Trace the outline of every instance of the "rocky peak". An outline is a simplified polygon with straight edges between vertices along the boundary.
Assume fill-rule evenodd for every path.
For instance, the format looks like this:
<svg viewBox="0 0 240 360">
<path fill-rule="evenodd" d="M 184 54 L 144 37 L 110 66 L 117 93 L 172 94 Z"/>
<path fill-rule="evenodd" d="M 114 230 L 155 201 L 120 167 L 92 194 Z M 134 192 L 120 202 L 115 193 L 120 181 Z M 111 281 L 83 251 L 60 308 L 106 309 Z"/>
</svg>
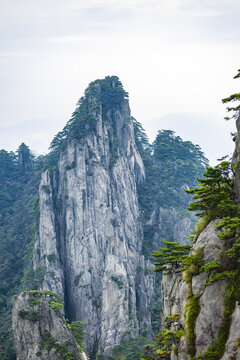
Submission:
<svg viewBox="0 0 240 360">
<path fill-rule="evenodd" d="M 43 360 L 59 360 L 64 358 L 74 360 L 88 360 L 86 355 L 74 338 L 69 326 L 61 313 L 61 303 L 57 295 L 48 291 L 29 291 L 31 292 L 21 294 L 14 298 L 13 303 L 13 323 L 12 323 L 15 340 L 16 353 L 18 360 L 32 360 L 36 359 Z"/>
<path fill-rule="evenodd" d="M 86 90 L 84 95 L 78 102 L 76 110 L 73 112 L 72 117 L 62 131 L 56 135 L 51 144 L 52 149 L 64 150 L 69 142 L 76 140 L 83 145 L 87 145 L 92 155 L 95 155 L 90 150 L 97 150 L 99 156 L 98 160 L 104 166 L 112 169 L 118 158 L 124 155 L 128 158 L 131 169 L 135 174 L 137 183 L 143 181 L 145 177 L 145 173 L 143 163 L 136 146 L 133 125 L 128 99 L 128 95 L 124 90 L 117 76 L 109 76 L 104 79 L 92 82 Z"/>
<path fill-rule="evenodd" d="M 134 337 L 143 332 L 151 335 L 151 321 L 149 309 L 153 290 L 153 276 L 144 274 L 145 261 L 142 255 L 143 234 L 138 203 L 136 184 L 144 179 L 144 166 L 136 146 L 133 125 L 126 93 L 117 77 L 108 77 L 103 80 L 98 80 L 90 84 L 72 117 L 62 132 L 53 139 L 52 148 L 60 152 L 56 170 L 44 172 L 40 186 L 40 216 L 39 237 L 35 244 L 34 257 L 34 268 L 41 267 L 45 270 L 43 287 L 60 294 L 64 299 L 66 315 L 71 321 L 79 320 L 84 322 L 90 335 L 87 339 L 87 348 L 94 358 L 96 353 L 103 347 L 105 356 L 109 355 L 112 348 L 125 338 Z M 139 268 L 144 270 L 139 272 Z"/>
</svg>

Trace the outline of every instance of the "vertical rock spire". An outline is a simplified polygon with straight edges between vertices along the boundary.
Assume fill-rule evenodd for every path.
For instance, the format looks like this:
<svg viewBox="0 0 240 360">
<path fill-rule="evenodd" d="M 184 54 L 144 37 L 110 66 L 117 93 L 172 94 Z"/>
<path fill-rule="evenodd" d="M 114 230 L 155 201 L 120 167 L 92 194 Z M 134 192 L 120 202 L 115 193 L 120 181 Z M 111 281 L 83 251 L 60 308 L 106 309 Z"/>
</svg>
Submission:
<svg viewBox="0 0 240 360">
<path fill-rule="evenodd" d="M 80 320 L 84 322 L 90 335 L 87 341 L 87 349 L 96 354 L 102 347 L 107 355 L 123 338 L 136 337 L 142 330 L 151 334 L 151 321 L 148 309 L 153 291 L 153 281 L 151 276 L 139 276 L 138 267 L 145 268 L 145 262 L 141 254 L 142 244 L 142 233 L 136 188 L 136 183 L 144 179 L 144 166 L 136 147 L 132 120 L 127 95 L 117 77 L 108 77 L 90 84 L 72 117 L 62 133 L 56 137 L 52 147 L 61 149 L 57 169 L 51 173 L 47 172 L 43 174 L 40 186 L 40 235 L 35 247 L 34 256 L 34 267 L 41 266 L 45 268 L 45 277 L 43 287 L 60 293 L 64 296 L 66 316 L 71 320 Z"/>
</svg>

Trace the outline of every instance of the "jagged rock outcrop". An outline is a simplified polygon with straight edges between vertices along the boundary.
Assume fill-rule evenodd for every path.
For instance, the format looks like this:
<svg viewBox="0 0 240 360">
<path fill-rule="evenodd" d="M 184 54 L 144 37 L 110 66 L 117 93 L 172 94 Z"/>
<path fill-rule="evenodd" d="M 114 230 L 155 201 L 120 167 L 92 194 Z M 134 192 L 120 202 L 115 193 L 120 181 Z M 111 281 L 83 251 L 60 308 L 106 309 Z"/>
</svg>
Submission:
<svg viewBox="0 0 240 360">
<path fill-rule="evenodd" d="M 66 315 L 71 320 L 80 320 L 86 323 L 86 330 L 91 335 L 87 337 L 87 349 L 94 353 L 103 348 L 106 355 L 124 338 L 137 336 L 142 330 L 151 335 L 151 321 L 149 307 L 153 291 L 153 276 L 145 274 L 137 269 L 145 269 L 146 264 L 141 254 L 143 235 L 142 227 L 140 223 L 136 184 L 144 179 L 144 166 L 135 144 L 133 126 L 128 101 L 124 96 L 117 102 L 116 98 L 122 89 L 117 79 L 113 77 L 94 82 L 87 91 L 86 95 L 77 111 L 74 126 L 82 125 L 82 133 L 75 136 L 71 127 L 69 136 L 65 145 L 60 154 L 57 169 L 51 172 L 47 171 L 43 174 L 40 186 L 40 218 L 39 237 L 35 245 L 34 256 L 34 268 L 41 267 L 46 271 L 42 287 L 58 293 L 64 298 Z"/>
<path fill-rule="evenodd" d="M 54 309 L 56 306 L 56 299 L 54 295 L 47 293 L 32 292 L 28 293 L 22 293 L 13 299 L 13 321 L 12 325 L 15 341 L 17 360 L 59 360 L 65 358 L 76 360 L 88 360 L 87 356 L 80 348 L 76 342 L 60 310 Z"/>
<path fill-rule="evenodd" d="M 162 317 L 164 326 L 174 331 L 181 329 L 186 330 L 186 316 L 187 303 L 189 300 L 189 296 L 196 296 L 199 300 L 199 310 L 193 324 L 195 337 L 194 345 L 196 352 L 196 356 L 203 355 L 218 338 L 219 331 L 224 321 L 225 303 L 225 296 L 227 280 L 220 280 L 207 285 L 206 284 L 209 274 L 203 271 L 199 275 L 193 276 L 190 283 L 183 280 L 182 273 L 174 271 L 163 276 L 162 287 L 163 300 Z M 203 256 L 205 263 L 218 259 L 221 255 L 223 248 L 223 241 L 218 238 L 215 228 L 219 220 L 211 222 L 202 232 L 194 245 L 194 250 L 203 249 Z M 239 329 L 239 304 L 236 303 L 235 310 L 231 316 L 231 323 L 227 341 L 226 342 L 225 353 L 221 359 L 223 360 L 232 359 L 240 360 L 239 343 L 240 334 Z M 190 358 L 187 341 L 183 336 L 177 346 L 177 350 L 171 352 L 171 360 L 189 360 Z M 174 314 L 180 314 L 176 317 L 172 316 Z"/>
<path fill-rule="evenodd" d="M 220 219 L 211 221 L 200 234 L 193 246 L 193 253 L 195 258 L 184 273 L 174 271 L 164 276 L 162 284 L 163 302 L 162 316 L 165 321 L 165 327 L 174 331 L 184 329 L 180 341 L 176 342 L 176 336 L 173 342 L 175 349 L 170 353 L 171 360 L 188 360 L 192 358 L 197 359 L 240 360 L 240 313 L 238 284 L 239 278 L 238 253 L 234 252 L 239 245 L 239 229 L 238 225 L 239 215 L 236 208 L 235 212 L 229 212 L 228 217 L 224 217 L 224 222 L 221 222 L 221 236 L 218 224 Z M 235 149 L 232 160 L 232 168 L 234 173 L 232 198 L 239 206 L 240 202 L 240 116 L 237 120 L 237 134 L 235 138 Z M 216 271 L 212 273 L 214 266 Z M 208 196 L 211 198 L 211 191 Z"/>
</svg>

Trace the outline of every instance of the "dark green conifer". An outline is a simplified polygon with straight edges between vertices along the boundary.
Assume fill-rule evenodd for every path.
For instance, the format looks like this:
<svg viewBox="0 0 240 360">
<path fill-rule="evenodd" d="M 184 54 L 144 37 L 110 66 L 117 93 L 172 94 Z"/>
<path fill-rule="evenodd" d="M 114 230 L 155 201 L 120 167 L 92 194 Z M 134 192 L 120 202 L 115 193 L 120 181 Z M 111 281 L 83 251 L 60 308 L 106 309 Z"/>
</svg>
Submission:
<svg viewBox="0 0 240 360">
<path fill-rule="evenodd" d="M 153 255 L 156 259 L 157 257 L 157 262 L 153 264 L 156 266 L 155 271 L 157 272 L 161 271 L 170 270 L 173 268 L 177 269 L 176 268 L 181 266 L 184 260 L 189 254 L 192 248 L 191 245 L 182 245 L 181 246 L 179 242 L 170 242 L 166 240 L 163 240 L 165 247 L 161 247 L 160 246 L 159 251 L 153 251 Z"/>
<path fill-rule="evenodd" d="M 232 180 L 230 176 L 231 173 L 230 168 L 230 162 L 224 161 L 215 167 L 209 167 L 208 166 L 203 179 L 198 179 L 200 183 L 200 186 L 190 190 L 185 191 L 190 194 L 195 194 L 192 198 L 197 200 L 190 203 L 189 210 L 200 210 L 199 215 L 202 217 L 207 215 L 210 220 L 216 218 L 220 218 L 228 216 L 232 216 L 236 213 L 237 209 L 237 205 L 234 203 L 233 198 Z"/>
</svg>

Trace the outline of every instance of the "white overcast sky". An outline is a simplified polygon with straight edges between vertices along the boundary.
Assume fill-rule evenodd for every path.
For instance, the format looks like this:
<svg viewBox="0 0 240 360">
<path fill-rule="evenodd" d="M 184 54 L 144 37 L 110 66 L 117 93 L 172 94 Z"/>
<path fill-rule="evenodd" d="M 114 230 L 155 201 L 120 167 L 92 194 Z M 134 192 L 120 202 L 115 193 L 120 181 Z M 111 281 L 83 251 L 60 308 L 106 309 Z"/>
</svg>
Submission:
<svg viewBox="0 0 240 360">
<path fill-rule="evenodd" d="M 184 139 L 200 145 L 213 164 L 217 158 L 232 152 L 233 146 L 229 133 L 235 129 L 234 123 L 224 121 L 225 107 L 221 102 L 222 98 L 239 91 L 239 80 L 232 80 L 240 66 L 240 0 L 0 0 L 0 148 L 15 151 L 23 140 L 36 153 L 46 153 L 52 137 L 62 129 L 74 110 L 77 101 L 82 95 L 89 82 L 107 75 L 118 75 L 129 95 L 132 115 L 141 122 L 151 141 L 155 138 L 158 129 L 172 129 Z"/>
</svg>

